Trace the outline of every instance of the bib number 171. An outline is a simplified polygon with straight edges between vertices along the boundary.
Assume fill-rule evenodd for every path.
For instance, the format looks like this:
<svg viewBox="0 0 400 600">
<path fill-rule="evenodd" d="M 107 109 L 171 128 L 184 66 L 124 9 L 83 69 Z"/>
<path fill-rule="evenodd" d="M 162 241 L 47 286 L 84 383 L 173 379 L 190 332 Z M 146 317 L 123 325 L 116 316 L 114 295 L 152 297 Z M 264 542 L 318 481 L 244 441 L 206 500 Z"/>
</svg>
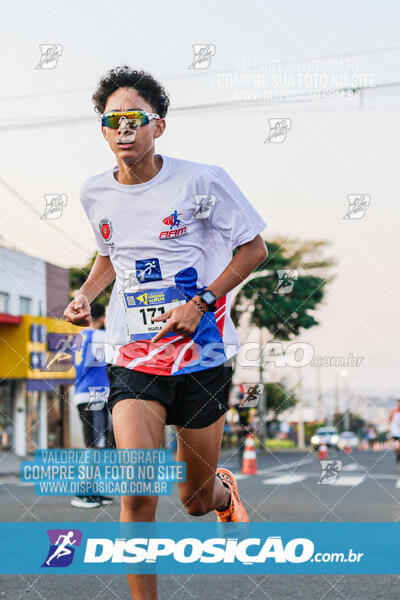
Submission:
<svg viewBox="0 0 400 600">
<path fill-rule="evenodd" d="M 142 316 L 143 320 L 143 325 L 147 326 L 152 324 L 152 318 L 156 317 L 157 312 L 159 314 L 165 314 L 165 310 L 164 306 L 160 306 L 158 307 L 149 307 L 140 309 L 139 311 Z"/>
</svg>

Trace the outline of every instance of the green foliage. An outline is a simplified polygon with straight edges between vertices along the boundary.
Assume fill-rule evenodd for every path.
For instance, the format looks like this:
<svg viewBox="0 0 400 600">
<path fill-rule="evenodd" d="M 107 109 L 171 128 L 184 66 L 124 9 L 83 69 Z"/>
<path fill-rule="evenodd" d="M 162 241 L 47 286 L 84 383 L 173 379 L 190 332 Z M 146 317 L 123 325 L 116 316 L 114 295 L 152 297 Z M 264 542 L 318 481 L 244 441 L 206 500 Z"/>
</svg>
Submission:
<svg viewBox="0 0 400 600">
<path fill-rule="evenodd" d="M 325 427 L 328 425 L 324 422 L 322 423 L 304 423 L 304 432 L 306 440 L 309 441 L 319 427 Z"/>
<path fill-rule="evenodd" d="M 272 272 L 271 275 L 254 279 L 245 285 L 238 293 L 232 311 L 232 316 L 235 326 L 239 324 L 242 317 L 245 313 L 250 313 L 250 323 L 258 328 L 266 328 L 273 337 L 282 340 L 288 340 L 297 336 L 303 331 L 318 324 L 314 312 L 323 299 L 326 285 L 329 280 L 321 275 L 322 271 L 333 265 L 334 261 L 323 257 L 322 253 L 327 243 L 322 241 L 312 241 L 300 242 L 296 240 L 286 240 L 278 239 L 267 244 L 269 256 L 255 271 L 261 271 L 267 269 Z M 290 293 L 283 294 L 275 293 L 279 282 L 277 270 L 298 270 L 298 277 Z"/>
<path fill-rule="evenodd" d="M 272 411 L 273 415 L 273 421 L 282 412 L 294 406 L 297 401 L 294 390 L 287 388 L 284 382 L 278 382 L 276 383 L 266 383 L 264 386 L 264 398 L 265 406 L 267 411 Z"/>
<path fill-rule="evenodd" d="M 349 430 L 361 436 L 362 431 L 366 424 L 364 420 L 356 415 L 350 412 L 348 416 L 349 422 Z M 337 428 L 339 432 L 343 432 L 345 429 L 345 423 L 346 421 L 344 413 L 335 413 L 333 419 L 333 424 Z"/>
<path fill-rule="evenodd" d="M 70 267 L 70 287 L 71 285 L 70 297 L 72 300 L 74 291 L 79 289 L 85 282 L 89 274 L 94 262 L 97 255 L 97 251 L 91 258 L 86 266 L 80 268 L 76 267 Z M 113 283 L 112 283 L 96 298 L 95 302 L 104 305 L 102 306 L 107 306 L 109 302 L 110 296 L 112 291 Z"/>
<path fill-rule="evenodd" d="M 296 446 L 295 445 L 294 441 L 289 439 L 270 438 L 265 440 L 265 448 L 272 449 L 278 449 L 293 448 Z"/>
</svg>

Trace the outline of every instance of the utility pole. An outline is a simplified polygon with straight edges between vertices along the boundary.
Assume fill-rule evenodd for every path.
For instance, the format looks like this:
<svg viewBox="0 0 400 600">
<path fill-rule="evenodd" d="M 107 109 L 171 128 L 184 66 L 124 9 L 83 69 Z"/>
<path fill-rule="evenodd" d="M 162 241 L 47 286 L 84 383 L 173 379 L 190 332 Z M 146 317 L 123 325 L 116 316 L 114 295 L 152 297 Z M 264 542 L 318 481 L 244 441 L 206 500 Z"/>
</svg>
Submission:
<svg viewBox="0 0 400 600">
<path fill-rule="evenodd" d="M 335 370 L 334 377 L 334 395 L 333 408 L 332 423 L 330 424 L 334 425 L 335 424 L 334 419 L 336 413 L 339 413 L 339 400 L 338 379 L 338 375 L 337 370 Z"/>
<path fill-rule="evenodd" d="M 299 396 L 298 401 L 298 445 L 300 449 L 304 449 L 305 447 L 304 425 L 303 414 L 303 409 L 302 386 L 302 376 L 300 366 L 298 369 L 298 383 L 297 387 Z"/>
<path fill-rule="evenodd" d="M 341 373 L 342 384 L 341 388 L 342 388 L 344 402 L 344 406 L 343 410 L 344 414 L 343 421 L 344 431 L 348 431 L 350 427 L 350 417 L 349 413 L 350 409 L 349 400 L 349 390 L 347 384 L 347 379 L 348 371 L 344 370 Z"/>
<path fill-rule="evenodd" d="M 266 418 L 266 404 L 267 400 L 263 393 L 258 406 L 259 426 L 259 432 L 258 436 L 263 453 L 265 450 L 265 442 L 266 434 L 265 430 Z M 249 282 L 258 278 L 269 277 L 273 276 L 275 272 L 269 269 L 264 269 L 264 270 L 253 272 L 232 291 L 231 298 L 231 305 L 233 306 L 237 295 L 242 288 Z M 263 368 L 263 355 L 262 351 L 263 345 L 262 330 L 260 327 L 259 332 L 259 376 L 258 374 L 259 384 L 264 385 Z"/>
<path fill-rule="evenodd" d="M 265 443 L 266 433 L 265 429 L 266 421 L 265 419 L 266 415 L 266 404 L 267 400 L 266 395 L 263 390 L 258 407 L 259 425 L 259 438 L 261 446 L 263 453 L 265 450 Z M 264 383 L 263 368 L 263 344 L 262 327 L 259 330 L 259 383 L 262 387 Z"/>
<path fill-rule="evenodd" d="M 323 423 L 322 399 L 321 384 L 321 374 L 320 367 L 319 365 L 316 369 L 316 373 L 317 395 L 317 418 L 319 423 Z"/>
</svg>

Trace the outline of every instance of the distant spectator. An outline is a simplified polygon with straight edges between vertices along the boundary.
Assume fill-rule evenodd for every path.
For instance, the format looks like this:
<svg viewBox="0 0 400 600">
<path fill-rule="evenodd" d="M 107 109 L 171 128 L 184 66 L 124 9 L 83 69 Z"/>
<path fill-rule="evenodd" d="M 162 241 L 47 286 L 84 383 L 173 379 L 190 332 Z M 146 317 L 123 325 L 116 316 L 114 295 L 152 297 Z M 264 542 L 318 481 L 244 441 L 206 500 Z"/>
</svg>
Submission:
<svg viewBox="0 0 400 600">
<path fill-rule="evenodd" d="M 92 304 L 91 309 L 92 322 L 91 327 L 86 328 L 81 332 L 82 344 L 79 350 L 74 353 L 74 364 L 76 373 L 74 403 L 78 410 L 83 428 L 84 441 L 87 448 L 96 448 L 115 447 L 112 433 L 111 416 L 106 402 L 109 392 L 109 382 L 106 372 L 104 356 L 105 330 L 105 311 L 104 306 L 97 304 Z M 112 503 L 113 499 L 105 496 L 75 496 L 71 501 L 72 506 L 79 508 L 93 508 Z"/>
</svg>

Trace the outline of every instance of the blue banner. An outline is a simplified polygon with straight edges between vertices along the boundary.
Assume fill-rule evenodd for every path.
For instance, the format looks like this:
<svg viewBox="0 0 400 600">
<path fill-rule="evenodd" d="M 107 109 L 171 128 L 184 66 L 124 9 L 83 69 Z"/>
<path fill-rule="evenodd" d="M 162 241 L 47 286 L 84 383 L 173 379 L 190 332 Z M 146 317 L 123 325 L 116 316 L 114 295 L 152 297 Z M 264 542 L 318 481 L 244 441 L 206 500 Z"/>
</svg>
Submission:
<svg viewBox="0 0 400 600">
<path fill-rule="evenodd" d="M 171 495 L 173 482 L 186 481 L 186 464 L 182 461 L 173 461 L 172 450 L 166 449 L 159 450 L 135 449 L 118 450 L 114 449 L 65 449 L 43 450 L 36 450 L 34 460 L 22 462 L 20 468 L 21 481 L 34 483 L 35 493 L 40 495 Z"/>
<path fill-rule="evenodd" d="M 35 523 L 7 522 L 0 525 L 0 549 L 1 553 L 0 574 L 116 574 L 120 573 L 203 574 L 399 574 L 400 536 L 400 523 L 345 523 L 341 522 L 319 523 L 271 523 L 261 522 L 224 524 L 198 521 L 194 523 L 145 523 L 75 522 Z"/>
</svg>

